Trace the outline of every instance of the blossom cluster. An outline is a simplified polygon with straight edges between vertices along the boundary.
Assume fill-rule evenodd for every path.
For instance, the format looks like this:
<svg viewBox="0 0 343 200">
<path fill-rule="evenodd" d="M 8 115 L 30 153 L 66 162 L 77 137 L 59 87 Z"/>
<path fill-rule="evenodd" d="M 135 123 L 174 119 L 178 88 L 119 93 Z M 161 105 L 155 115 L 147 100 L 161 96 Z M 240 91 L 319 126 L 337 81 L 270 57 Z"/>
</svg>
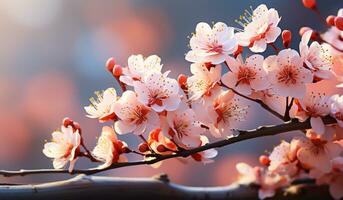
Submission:
<svg viewBox="0 0 343 200">
<path fill-rule="evenodd" d="M 343 9 L 339 11 L 337 16 L 332 16 L 328 22 L 331 28 L 322 34 L 309 28 L 302 28 L 300 41 L 297 49 L 289 48 L 293 36 L 289 30 L 283 30 L 278 26 L 281 21 L 278 11 L 263 4 L 250 11 L 246 10 L 237 22 L 242 28 L 231 27 L 222 22 L 215 23 L 211 26 L 204 22 L 198 23 L 189 43 L 191 49 L 185 54 L 185 59 L 190 62 L 191 76 L 180 75 L 177 79 L 170 76 L 170 71 L 165 71 L 160 57 L 156 55 L 145 57 L 141 55 L 130 55 L 125 68 L 118 64 L 111 57 L 106 64 L 108 70 L 121 85 L 121 94 L 113 87 L 95 92 L 95 96 L 90 99 L 91 104 L 84 108 L 87 113 L 87 117 L 96 119 L 101 123 L 110 124 L 103 127 L 97 145 L 90 152 L 83 143 L 80 125 L 69 119 L 65 119 L 60 131 L 54 131 L 51 142 L 45 144 L 43 152 L 47 157 L 52 158 L 54 168 L 62 168 L 70 161 L 69 169 L 71 172 L 78 157 L 88 157 L 101 163 L 98 168 L 105 169 L 118 162 L 127 162 L 125 153 L 135 153 L 143 156 L 144 160 L 150 160 L 162 155 L 168 155 L 204 146 L 212 140 L 239 137 L 235 134 L 239 124 L 246 119 L 249 107 L 239 102 L 243 98 L 261 102 L 270 109 L 278 110 L 282 116 L 286 108 L 285 120 L 295 118 L 301 121 L 310 121 L 311 129 L 305 130 L 306 136 L 293 138 L 290 142 L 282 141 L 269 155 L 261 157 L 262 167 L 252 167 L 243 163 L 238 164 L 237 168 L 241 175 L 240 183 L 245 184 L 253 183 L 260 186 L 260 199 L 273 196 L 276 189 L 286 186 L 297 178 L 306 177 L 314 178 L 318 184 L 328 184 L 333 197 L 340 199 L 343 195 L 343 96 L 337 94 L 329 96 L 324 92 L 311 91 L 310 86 L 321 81 L 337 81 L 337 87 L 342 87 L 343 76 L 334 69 L 335 60 L 343 58 L 343 33 L 342 29 Z M 191 155 L 193 160 L 208 163 L 218 154 L 213 148 Z M 131 147 L 117 137 L 124 134 L 134 134 L 142 142 L 136 147 Z M 325 125 L 323 118 L 330 116 L 336 120 L 337 124 Z M 262 54 L 268 47 L 273 48 L 276 54 L 266 56 Z M 274 43 L 282 35 L 283 48 L 277 47 Z M 287 102 L 284 109 L 281 105 L 280 100 Z"/>
</svg>

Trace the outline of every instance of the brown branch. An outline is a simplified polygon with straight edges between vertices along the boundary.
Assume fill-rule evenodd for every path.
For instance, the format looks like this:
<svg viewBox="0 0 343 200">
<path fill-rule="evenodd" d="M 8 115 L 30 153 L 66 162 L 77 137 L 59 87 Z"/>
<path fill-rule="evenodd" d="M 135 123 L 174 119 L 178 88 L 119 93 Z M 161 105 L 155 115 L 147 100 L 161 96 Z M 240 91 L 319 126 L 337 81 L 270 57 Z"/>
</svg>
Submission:
<svg viewBox="0 0 343 200">
<path fill-rule="evenodd" d="M 311 128 L 310 121 L 300 122 L 296 119 L 292 120 L 279 125 L 263 126 L 256 129 L 244 131 L 242 130 L 237 130 L 238 133 L 237 136 L 204 145 L 197 148 L 177 152 L 177 153 L 166 155 L 160 155 L 154 159 L 145 161 L 139 161 L 119 163 L 115 163 L 107 168 L 102 169 L 90 168 L 92 169 L 75 170 L 71 173 L 76 174 L 85 174 L 90 175 L 98 173 L 104 171 L 124 167 L 142 165 L 150 165 L 167 159 L 179 157 L 183 157 L 185 158 L 193 154 L 201 152 L 210 149 L 223 147 L 234 143 L 259 137 L 270 136 L 275 135 L 286 132 L 298 130 L 303 130 Z M 22 176 L 30 174 L 58 173 L 69 173 L 68 170 L 60 169 L 38 169 L 34 170 L 26 170 L 12 171 L 0 170 L 0 175 L 7 176 Z M 328 116 L 323 118 L 324 124 L 333 124 L 337 121 L 333 118 Z"/>
<path fill-rule="evenodd" d="M 187 199 L 196 200 L 200 199 L 215 200 L 221 200 L 228 199 L 233 200 L 248 199 L 246 200 L 258 199 L 258 186 L 239 185 L 235 183 L 229 186 L 213 187 L 191 187 L 170 183 L 168 177 L 164 175 L 151 178 L 128 178 L 106 177 L 90 176 L 80 175 L 71 179 L 62 181 L 32 185 L 0 185 L 0 199 L 10 199 L 14 200 L 21 199 L 25 200 L 38 199 L 60 200 L 77 199 L 97 200 L 98 199 L 106 200 L 115 199 L 124 199 L 128 200 L 133 199 L 148 199 L 152 200 L 156 199 L 171 200 Z M 280 189 L 272 199 L 284 200 L 287 199 L 300 199 L 304 200 L 323 199 L 331 199 L 327 186 L 318 186 L 310 182 L 304 183 L 294 183 L 290 186 Z"/>
</svg>

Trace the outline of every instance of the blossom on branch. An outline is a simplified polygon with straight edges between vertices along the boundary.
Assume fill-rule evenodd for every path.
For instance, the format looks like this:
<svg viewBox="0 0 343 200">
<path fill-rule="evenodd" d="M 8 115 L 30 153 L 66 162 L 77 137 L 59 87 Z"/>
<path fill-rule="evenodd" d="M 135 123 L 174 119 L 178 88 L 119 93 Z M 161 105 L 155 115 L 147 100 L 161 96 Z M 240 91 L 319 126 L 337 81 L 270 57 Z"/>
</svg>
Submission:
<svg viewBox="0 0 343 200">
<path fill-rule="evenodd" d="M 110 120 L 114 120 L 116 119 L 116 115 L 115 115 L 113 106 L 114 104 L 117 100 L 117 94 L 115 89 L 113 88 L 109 88 L 104 91 L 99 92 L 99 91 L 95 92 L 97 99 L 91 98 L 90 99 L 91 105 L 84 107 L 84 108 L 88 114 L 87 117 L 92 118 L 98 118 L 100 122 L 105 122 Z"/>
<path fill-rule="evenodd" d="M 69 168 L 70 173 L 73 170 L 78 154 L 81 142 L 81 137 L 78 129 L 74 130 L 73 131 L 73 127 L 69 125 L 70 126 L 64 127 L 66 126 L 61 126 L 61 130 L 60 131 L 56 131 L 52 133 L 52 141 L 45 144 L 44 146 L 43 153 L 48 157 L 53 159 L 53 167 L 56 169 L 60 169 L 64 167 L 70 161 Z"/>
<path fill-rule="evenodd" d="M 198 63 L 204 63 L 219 64 L 225 61 L 225 58 L 230 54 L 234 53 L 238 48 L 236 40 L 234 37 L 234 28 L 230 27 L 227 27 L 227 25 L 221 22 L 219 22 L 213 25 L 213 29 L 206 23 L 202 22 L 196 25 L 196 29 L 194 34 L 190 40 L 190 46 L 191 50 L 186 54 L 185 59 L 188 61 Z"/>
<path fill-rule="evenodd" d="M 133 86 L 133 82 L 140 80 L 151 73 L 157 72 L 161 72 L 162 67 L 161 60 L 158 56 L 154 55 L 152 55 L 146 58 L 139 54 L 140 55 L 133 55 L 128 58 L 128 66 L 124 68 L 123 69 L 123 75 L 119 78 L 121 82 L 122 82 L 128 85 Z"/>
<path fill-rule="evenodd" d="M 250 95 L 254 91 L 260 91 L 266 89 L 269 85 L 267 78 L 267 74 L 263 66 L 264 59 L 262 55 L 256 54 L 246 58 L 245 63 L 240 55 L 235 59 L 231 57 L 226 58 L 226 62 L 230 69 L 230 71 L 223 75 L 222 80 L 223 83 L 230 88 L 231 88 L 242 94 L 246 95 Z"/>
<path fill-rule="evenodd" d="M 312 83 L 313 75 L 310 70 L 303 67 L 303 63 L 301 58 L 295 50 L 291 49 L 285 49 L 281 51 L 277 56 L 270 56 L 266 58 L 264 64 L 265 68 L 268 72 L 268 79 L 271 83 L 271 87 L 275 92 L 277 94 L 285 97 L 289 96 L 293 97 L 300 98 L 304 97 L 306 92 L 306 83 Z"/>
<path fill-rule="evenodd" d="M 279 17 L 278 12 L 274 9 L 268 9 L 266 5 L 262 4 L 252 11 L 252 15 L 247 9 L 244 15 L 240 16 L 240 21 L 235 21 L 239 24 L 245 29 L 240 32 L 236 33 L 235 35 L 238 41 L 239 45 L 244 46 L 249 46 L 250 50 L 257 53 L 259 52 L 263 52 L 266 50 L 267 44 L 274 42 L 281 33 L 281 29 L 278 26 L 278 22 L 279 24 L 281 18 Z"/>
<path fill-rule="evenodd" d="M 98 140 L 97 144 L 93 150 L 92 153 L 95 158 L 105 163 L 97 167 L 101 169 L 109 167 L 111 164 L 119 162 L 125 162 L 127 161 L 126 157 L 121 154 L 125 153 L 125 148 L 127 148 L 127 144 L 124 142 L 118 139 L 115 132 L 113 128 L 108 126 L 104 126 L 102 129 L 101 135 Z"/>
<path fill-rule="evenodd" d="M 156 112 L 155 112 L 149 107 L 143 104 L 139 101 L 135 92 L 131 91 L 125 91 L 118 101 L 115 102 L 114 107 L 115 113 L 119 119 L 114 124 L 115 131 L 119 134 L 133 133 L 137 135 L 140 135 L 146 132 L 149 132 L 155 128 L 159 126 L 159 118 Z"/>
</svg>

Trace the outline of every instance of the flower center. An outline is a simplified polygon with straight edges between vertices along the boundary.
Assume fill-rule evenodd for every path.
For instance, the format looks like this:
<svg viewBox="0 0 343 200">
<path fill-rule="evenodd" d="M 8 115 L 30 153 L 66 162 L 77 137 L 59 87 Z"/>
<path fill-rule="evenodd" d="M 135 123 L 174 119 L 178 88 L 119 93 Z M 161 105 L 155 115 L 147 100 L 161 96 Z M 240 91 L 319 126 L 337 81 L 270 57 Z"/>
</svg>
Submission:
<svg viewBox="0 0 343 200">
<path fill-rule="evenodd" d="M 238 75 L 237 79 L 238 78 L 236 85 L 236 86 L 242 83 L 243 84 L 250 84 L 250 81 L 254 80 L 256 75 L 256 72 L 251 69 L 247 67 L 241 67 L 243 66 L 239 67 Z"/>
<path fill-rule="evenodd" d="M 297 81 L 299 74 L 293 67 L 294 66 L 286 66 L 278 73 L 277 78 L 279 82 L 279 83 L 283 83 L 287 85 L 293 84 L 293 85 L 297 83 Z"/>
<path fill-rule="evenodd" d="M 184 122 L 186 121 L 179 120 L 175 120 L 174 123 L 174 129 L 177 135 L 177 137 L 181 139 L 183 136 L 187 136 L 188 135 L 187 133 L 188 123 Z"/>
<path fill-rule="evenodd" d="M 207 53 L 216 53 L 220 54 L 223 53 L 223 46 L 219 44 L 215 43 L 211 44 L 208 44 L 207 46 L 208 50 L 207 48 Z"/>
<path fill-rule="evenodd" d="M 136 106 L 132 111 L 132 113 L 131 111 L 132 116 L 130 120 L 132 122 L 136 123 L 138 125 L 142 123 L 147 120 L 147 115 L 146 117 L 147 113 L 148 115 L 149 109 L 144 106 Z"/>
</svg>

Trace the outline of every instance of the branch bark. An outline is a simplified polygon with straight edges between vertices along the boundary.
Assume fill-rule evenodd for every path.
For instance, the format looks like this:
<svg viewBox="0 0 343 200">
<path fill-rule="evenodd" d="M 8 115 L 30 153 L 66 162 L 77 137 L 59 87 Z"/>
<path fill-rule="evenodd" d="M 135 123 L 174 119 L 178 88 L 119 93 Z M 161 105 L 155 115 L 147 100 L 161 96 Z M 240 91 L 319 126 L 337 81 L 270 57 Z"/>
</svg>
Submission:
<svg viewBox="0 0 343 200">
<path fill-rule="evenodd" d="M 204 145 L 197 148 L 176 152 L 178 153 L 167 155 L 158 155 L 154 159 L 150 160 L 118 163 L 113 164 L 107 168 L 101 169 L 94 168 L 88 169 L 74 170 L 71 174 L 83 174 L 90 175 L 98 173 L 104 171 L 124 167 L 140 165 L 148 165 L 156 163 L 167 159 L 179 157 L 183 157 L 185 158 L 193 154 L 201 152 L 210 149 L 223 147 L 228 145 L 242 141 L 259 137 L 270 136 L 286 132 L 298 130 L 303 130 L 311 128 L 310 121 L 300 122 L 295 119 L 292 120 L 279 125 L 263 126 L 256 129 L 244 131 L 242 130 L 237 130 L 238 135 L 233 137 L 222 140 Z M 38 169 L 34 170 L 26 170 L 12 171 L 0 170 L 0 175 L 7 176 L 22 176 L 32 174 L 57 173 L 69 173 L 68 170 L 60 169 Z M 323 118 L 324 124 L 333 124 L 337 121 L 333 118 L 328 116 Z"/>
<path fill-rule="evenodd" d="M 33 199 L 66 200 L 83 199 L 92 200 L 129 199 L 148 199 L 152 200 L 156 199 L 171 200 L 187 199 L 196 200 L 221 200 L 228 199 L 232 200 L 247 199 L 247 200 L 258 199 L 258 187 L 234 184 L 228 186 L 216 187 L 191 187 L 170 183 L 166 175 L 150 178 L 126 178 L 104 177 L 80 175 L 68 180 L 34 185 L 0 185 L 0 199 L 5 200 L 9 199 L 14 200 L 29 200 Z M 317 186 L 313 183 L 299 184 L 294 183 L 293 185 L 279 190 L 275 196 L 270 199 L 279 199 L 277 200 L 291 199 L 295 200 L 331 199 L 327 186 Z"/>
</svg>

